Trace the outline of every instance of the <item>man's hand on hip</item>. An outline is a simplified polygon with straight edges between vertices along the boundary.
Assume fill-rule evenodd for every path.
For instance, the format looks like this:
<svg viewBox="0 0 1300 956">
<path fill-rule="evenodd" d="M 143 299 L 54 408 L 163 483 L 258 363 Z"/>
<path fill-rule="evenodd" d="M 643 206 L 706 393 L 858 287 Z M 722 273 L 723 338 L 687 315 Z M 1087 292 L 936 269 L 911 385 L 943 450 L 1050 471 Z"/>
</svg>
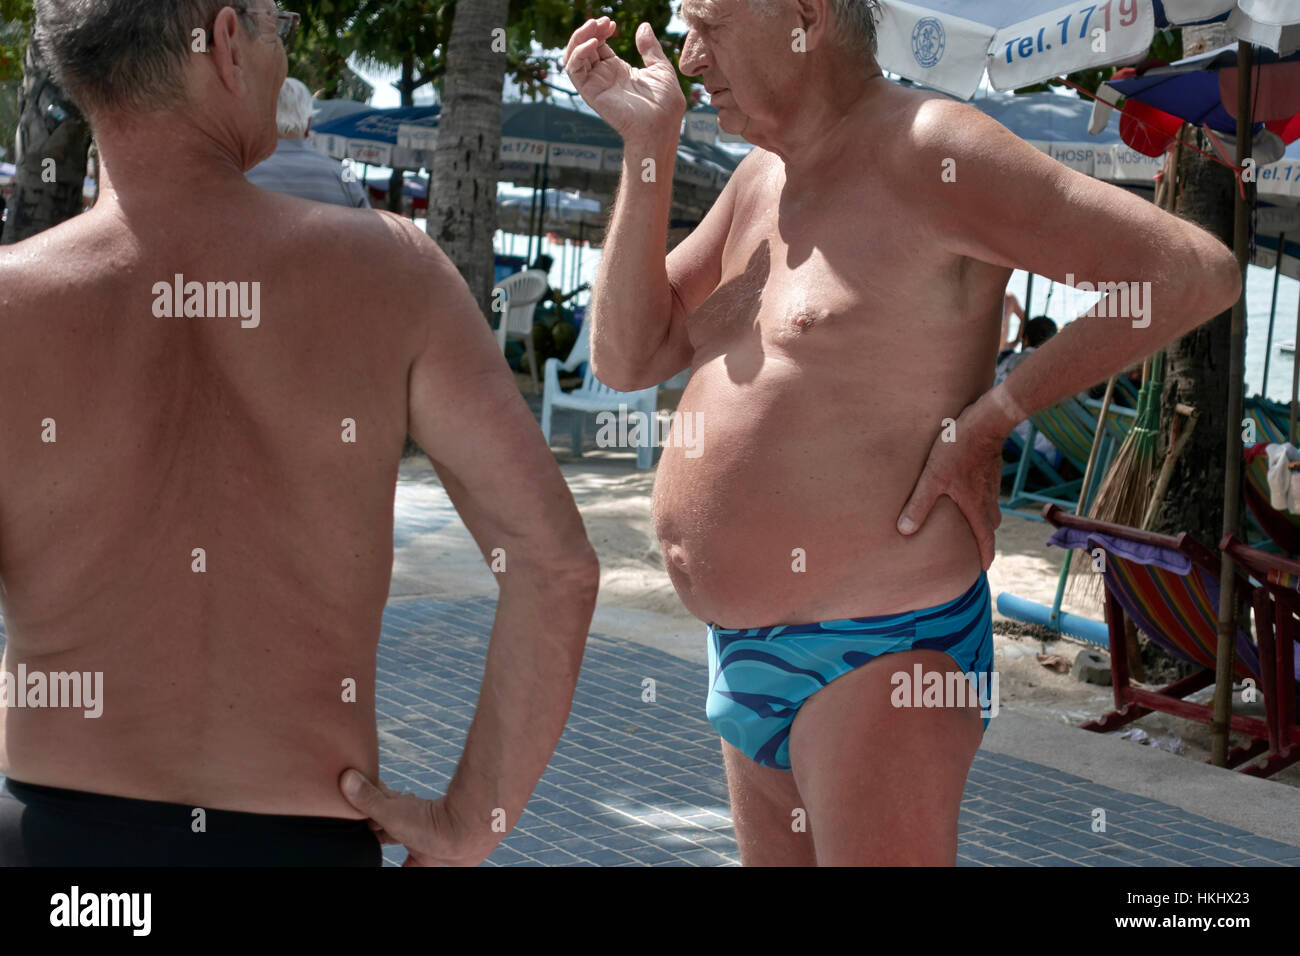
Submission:
<svg viewBox="0 0 1300 956">
<path fill-rule="evenodd" d="M 1002 467 L 1001 448 L 1013 421 L 1004 430 L 1002 421 L 992 422 L 989 415 L 990 406 L 982 400 L 967 408 L 951 426 L 942 430 L 932 446 L 927 462 L 899 519 L 898 530 L 905 535 L 911 535 L 921 528 L 939 497 L 945 495 L 955 502 L 970 526 L 978 546 L 983 569 L 988 570 L 995 556 L 995 531 L 1002 521 L 998 504 Z M 1012 418 L 997 413 L 999 418 Z"/>
<path fill-rule="evenodd" d="M 445 799 L 429 800 L 410 794 L 399 794 L 381 782 L 376 785 L 356 770 L 348 770 L 340 777 L 340 789 L 347 802 L 370 819 L 372 829 L 382 844 L 403 844 L 409 854 L 402 866 L 475 866 L 487 858 L 504 836 L 485 826 L 471 830 L 455 819 L 448 811 Z"/>
</svg>

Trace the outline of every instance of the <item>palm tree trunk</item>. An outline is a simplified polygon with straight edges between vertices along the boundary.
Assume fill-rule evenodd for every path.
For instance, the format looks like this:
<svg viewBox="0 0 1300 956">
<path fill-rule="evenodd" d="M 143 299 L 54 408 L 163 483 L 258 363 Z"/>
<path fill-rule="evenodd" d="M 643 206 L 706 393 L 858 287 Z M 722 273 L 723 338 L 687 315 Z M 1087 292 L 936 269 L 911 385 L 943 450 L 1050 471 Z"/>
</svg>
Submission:
<svg viewBox="0 0 1300 956">
<path fill-rule="evenodd" d="M 428 232 L 459 269 L 484 314 L 489 314 L 494 273 L 493 239 L 497 226 L 496 201 L 500 154 L 502 110 L 501 98 L 506 64 L 505 52 L 494 52 L 493 30 L 505 28 L 510 0 L 458 0 L 448 48 L 442 114 L 429 191 Z"/>
<path fill-rule="evenodd" d="M 29 42 L 26 51 L 17 144 L 17 172 L 2 243 L 14 244 L 54 226 L 80 213 L 91 131 L 87 121 L 51 78 L 33 43 Z"/>
</svg>

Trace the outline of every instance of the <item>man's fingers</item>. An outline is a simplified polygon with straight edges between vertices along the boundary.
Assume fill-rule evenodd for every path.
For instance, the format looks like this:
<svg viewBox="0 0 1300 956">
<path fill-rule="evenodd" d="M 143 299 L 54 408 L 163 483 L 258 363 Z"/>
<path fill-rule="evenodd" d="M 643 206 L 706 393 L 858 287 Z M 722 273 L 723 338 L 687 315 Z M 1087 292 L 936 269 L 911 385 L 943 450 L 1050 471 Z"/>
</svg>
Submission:
<svg viewBox="0 0 1300 956">
<path fill-rule="evenodd" d="M 407 801 L 404 797 L 381 782 L 377 785 L 356 770 L 348 770 L 340 777 L 340 790 L 351 805 L 370 819 L 373 827 L 378 827 L 388 839 L 380 842 L 405 842 L 404 838 L 412 833 L 411 825 L 419 826 L 419 821 L 412 819 L 412 813 L 418 814 L 421 800 Z"/>
<path fill-rule="evenodd" d="M 924 522 L 938 497 L 937 489 L 931 481 L 927 467 L 900 515 L 897 526 L 900 533 L 907 535 L 913 534 Z"/>
<path fill-rule="evenodd" d="M 576 47 L 564 62 L 564 71 L 572 77 L 576 71 L 594 66 L 598 59 L 597 49 L 602 41 L 594 38 L 588 40 Z"/>
<path fill-rule="evenodd" d="M 994 530 L 996 518 L 990 511 L 987 498 L 981 495 L 970 500 L 957 501 L 958 505 L 976 540 L 982 567 L 985 571 L 991 566 L 995 553 L 995 537 Z"/>
<path fill-rule="evenodd" d="M 354 808 L 367 815 L 370 819 L 379 820 L 379 815 L 375 811 L 382 813 L 382 807 L 388 797 L 360 772 L 350 769 L 341 774 L 340 789 L 343 795 Z"/>
<path fill-rule="evenodd" d="M 577 48 L 593 38 L 598 38 L 601 34 L 599 25 L 601 21 L 594 19 L 589 19 L 573 33 L 565 49 L 563 61 L 563 68 L 567 70 L 572 56 Z"/>
<path fill-rule="evenodd" d="M 663 63 L 671 66 L 671 62 L 663 50 L 651 26 L 643 21 L 638 27 L 636 33 L 636 45 L 646 67 L 659 63 Z"/>
</svg>

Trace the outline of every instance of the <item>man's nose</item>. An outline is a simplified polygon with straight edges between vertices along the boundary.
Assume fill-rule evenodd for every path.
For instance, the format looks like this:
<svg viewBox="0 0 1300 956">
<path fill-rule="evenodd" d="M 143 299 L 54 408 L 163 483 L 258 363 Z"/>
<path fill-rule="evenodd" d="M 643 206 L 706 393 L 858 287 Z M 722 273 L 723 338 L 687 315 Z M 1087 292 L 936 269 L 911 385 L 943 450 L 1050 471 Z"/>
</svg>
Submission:
<svg viewBox="0 0 1300 956">
<path fill-rule="evenodd" d="M 694 76 L 702 74 L 709 64 L 705 46 L 698 36 L 693 30 L 687 34 L 679 61 L 679 69 L 682 74 L 688 76 Z"/>
</svg>

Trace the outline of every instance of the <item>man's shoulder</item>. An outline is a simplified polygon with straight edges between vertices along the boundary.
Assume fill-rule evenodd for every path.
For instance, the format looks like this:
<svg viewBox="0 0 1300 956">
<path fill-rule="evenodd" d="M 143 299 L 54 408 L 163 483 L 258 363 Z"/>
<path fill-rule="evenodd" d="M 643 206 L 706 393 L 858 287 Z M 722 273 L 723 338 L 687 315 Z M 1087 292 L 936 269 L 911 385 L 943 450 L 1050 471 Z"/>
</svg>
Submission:
<svg viewBox="0 0 1300 956">
<path fill-rule="evenodd" d="M 292 243 L 314 237 L 346 259 L 366 267 L 380 270 L 418 268 L 428 269 L 430 259 L 446 258 L 437 244 L 411 220 L 389 211 L 367 207 L 354 207 L 318 202 L 286 194 L 274 194 L 280 209 L 272 211 L 273 219 L 298 222 L 299 228 L 285 238 Z"/>
<path fill-rule="evenodd" d="M 986 135 L 990 126 L 1002 129 L 992 118 L 970 104 L 933 91 L 895 86 L 883 118 L 885 136 L 893 140 L 895 146 L 903 148 L 888 151 L 901 157 L 921 151 L 942 150 L 959 155 L 972 147 L 978 147 L 981 136 Z"/>
<path fill-rule="evenodd" d="M 37 234 L 15 243 L 0 246 L 0 315 L 7 297 L 5 293 L 13 294 L 63 284 L 65 275 L 75 275 L 79 272 L 74 264 L 87 247 L 96 244 L 98 224 L 86 213 L 57 224 Z M 39 263 L 40 268 L 32 268 Z"/>
</svg>

